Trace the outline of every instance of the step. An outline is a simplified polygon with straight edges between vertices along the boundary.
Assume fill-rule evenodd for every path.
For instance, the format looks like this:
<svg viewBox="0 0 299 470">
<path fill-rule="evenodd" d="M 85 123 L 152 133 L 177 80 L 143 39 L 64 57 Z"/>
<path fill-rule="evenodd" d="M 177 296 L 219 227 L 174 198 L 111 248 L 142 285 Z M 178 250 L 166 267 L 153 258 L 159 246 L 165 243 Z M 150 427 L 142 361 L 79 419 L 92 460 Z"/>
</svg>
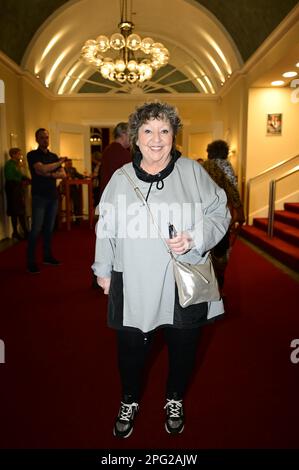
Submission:
<svg viewBox="0 0 299 470">
<path fill-rule="evenodd" d="M 277 221 L 274 221 L 274 236 L 278 237 L 287 242 L 293 244 L 299 248 L 299 228 Z M 268 218 L 255 218 L 253 221 L 253 225 L 258 228 L 266 232 L 268 227 Z"/>
<path fill-rule="evenodd" d="M 285 203 L 284 205 L 284 209 L 291 212 L 299 213 L 299 203 Z"/>
<path fill-rule="evenodd" d="M 275 221 L 280 221 L 286 224 L 293 225 L 291 226 L 299 227 L 299 212 L 298 214 L 294 212 L 290 211 L 282 210 L 276 210 L 274 214 L 274 217 Z"/>
<path fill-rule="evenodd" d="M 299 248 L 280 239 L 274 236 L 273 238 L 269 238 L 266 233 L 262 230 L 258 228 L 253 226 L 246 225 L 241 228 L 241 235 L 268 253 L 275 258 L 296 271 L 299 272 Z"/>
</svg>

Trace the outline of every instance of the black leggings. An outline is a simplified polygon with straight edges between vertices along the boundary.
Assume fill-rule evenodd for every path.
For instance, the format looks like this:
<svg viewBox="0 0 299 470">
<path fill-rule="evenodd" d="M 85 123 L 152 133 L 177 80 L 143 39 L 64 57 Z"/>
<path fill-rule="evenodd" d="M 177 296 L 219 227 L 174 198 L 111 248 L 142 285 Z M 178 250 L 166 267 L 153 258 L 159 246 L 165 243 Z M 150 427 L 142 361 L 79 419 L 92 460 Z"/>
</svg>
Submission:
<svg viewBox="0 0 299 470">
<path fill-rule="evenodd" d="M 181 329 L 168 327 L 163 329 L 165 339 L 168 349 L 169 367 L 166 391 L 166 395 L 169 399 L 175 394 L 182 399 L 194 367 L 198 339 L 200 328 Z M 137 330 L 117 330 L 118 352 L 118 361 L 123 395 L 131 395 L 134 401 L 139 401 L 142 383 L 144 366 L 154 334 L 150 333 L 145 335 L 141 332 Z"/>
</svg>

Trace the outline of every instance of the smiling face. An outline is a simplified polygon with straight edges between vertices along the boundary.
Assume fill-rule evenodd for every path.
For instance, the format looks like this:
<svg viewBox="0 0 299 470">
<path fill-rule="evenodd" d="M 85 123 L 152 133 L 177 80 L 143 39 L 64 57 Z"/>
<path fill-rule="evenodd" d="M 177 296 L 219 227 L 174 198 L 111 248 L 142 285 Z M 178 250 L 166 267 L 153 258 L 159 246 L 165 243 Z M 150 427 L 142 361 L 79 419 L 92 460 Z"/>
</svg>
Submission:
<svg viewBox="0 0 299 470">
<path fill-rule="evenodd" d="M 173 131 L 170 122 L 167 120 L 152 119 L 141 125 L 138 131 L 138 138 L 136 143 L 140 150 L 143 158 L 142 159 L 141 166 L 149 173 L 155 173 L 160 171 L 165 168 L 171 159 L 171 155 L 170 155 L 173 143 Z"/>
</svg>

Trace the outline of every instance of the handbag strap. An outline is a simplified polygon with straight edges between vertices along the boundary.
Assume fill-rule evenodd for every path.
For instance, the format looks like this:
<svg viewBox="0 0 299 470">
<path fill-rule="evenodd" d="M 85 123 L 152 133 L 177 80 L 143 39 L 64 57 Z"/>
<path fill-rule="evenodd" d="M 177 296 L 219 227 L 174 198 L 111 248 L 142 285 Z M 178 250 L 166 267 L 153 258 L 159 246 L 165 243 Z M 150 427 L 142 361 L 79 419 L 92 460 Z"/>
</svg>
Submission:
<svg viewBox="0 0 299 470">
<path fill-rule="evenodd" d="M 160 228 L 155 219 L 151 211 L 147 201 L 139 188 L 135 183 L 134 181 L 123 167 L 121 169 L 122 173 L 126 176 L 129 182 L 133 188 L 137 197 L 142 201 L 143 205 L 145 205 L 147 209 L 151 219 L 158 232 L 159 236 L 164 244 L 165 247 L 167 251 L 170 255 L 172 259 L 176 259 L 173 253 L 169 247 L 168 246 L 161 232 Z"/>
</svg>

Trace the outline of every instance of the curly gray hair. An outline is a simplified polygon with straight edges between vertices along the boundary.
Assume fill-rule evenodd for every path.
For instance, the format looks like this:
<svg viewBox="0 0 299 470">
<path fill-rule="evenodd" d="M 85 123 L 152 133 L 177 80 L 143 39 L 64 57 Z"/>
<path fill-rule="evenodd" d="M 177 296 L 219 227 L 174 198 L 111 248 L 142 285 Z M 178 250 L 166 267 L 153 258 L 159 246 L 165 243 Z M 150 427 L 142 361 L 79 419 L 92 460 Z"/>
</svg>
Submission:
<svg viewBox="0 0 299 470">
<path fill-rule="evenodd" d="M 175 142 L 176 136 L 182 125 L 180 118 L 179 118 L 177 109 L 175 107 L 163 102 L 155 101 L 157 102 L 145 103 L 137 108 L 134 113 L 129 116 L 129 135 L 131 144 L 134 152 L 139 148 L 136 143 L 138 138 L 138 131 L 141 126 L 148 121 L 152 119 L 164 120 L 169 121 L 173 132 L 173 148 L 175 148 Z"/>
</svg>

